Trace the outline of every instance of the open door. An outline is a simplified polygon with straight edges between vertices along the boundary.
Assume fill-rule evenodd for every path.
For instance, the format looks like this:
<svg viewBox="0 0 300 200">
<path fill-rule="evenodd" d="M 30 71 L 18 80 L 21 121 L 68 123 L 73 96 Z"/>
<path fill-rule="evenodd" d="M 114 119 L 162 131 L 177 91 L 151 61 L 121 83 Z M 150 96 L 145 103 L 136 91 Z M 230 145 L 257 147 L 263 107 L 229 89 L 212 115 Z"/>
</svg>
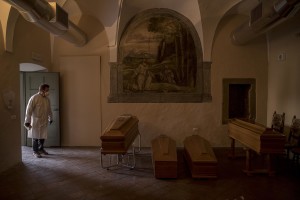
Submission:
<svg viewBox="0 0 300 200">
<path fill-rule="evenodd" d="M 48 126 L 48 137 L 45 141 L 45 145 L 46 147 L 53 146 L 60 146 L 60 134 L 59 101 L 59 73 L 45 72 L 28 72 L 24 73 L 24 89 L 26 106 L 31 96 L 38 92 L 39 87 L 42 83 L 46 83 L 49 84 L 50 88 L 50 93 L 49 97 L 51 102 L 51 107 L 53 114 L 53 122 L 52 124 Z M 26 133 L 26 140 L 25 145 L 28 146 L 32 146 L 32 139 L 27 137 L 27 131 Z"/>
</svg>

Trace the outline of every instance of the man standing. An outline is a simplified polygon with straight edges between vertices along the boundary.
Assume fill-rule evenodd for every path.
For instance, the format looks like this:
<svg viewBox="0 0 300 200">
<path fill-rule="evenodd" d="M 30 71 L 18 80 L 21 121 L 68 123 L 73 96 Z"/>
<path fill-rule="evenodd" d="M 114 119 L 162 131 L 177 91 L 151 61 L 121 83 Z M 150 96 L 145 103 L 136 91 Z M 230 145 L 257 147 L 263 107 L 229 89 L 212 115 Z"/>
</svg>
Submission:
<svg viewBox="0 0 300 200">
<path fill-rule="evenodd" d="M 47 133 L 48 121 L 52 123 L 53 118 L 51 109 L 50 105 L 50 101 L 48 97 L 49 93 L 49 87 L 51 87 L 47 84 L 43 84 L 39 86 L 39 92 L 33 95 L 29 100 L 29 101 L 27 105 L 24 126 L 29 130 L 28 133 L 28 137 L 32 137 L 33 154 L 35 157 L 40 158 L 42 157 L 41 154 L 47 155 L 48 154 L 44 149 L 43 144 L 44 146 L 45 139 L 47 139 Z"/>
</svg>

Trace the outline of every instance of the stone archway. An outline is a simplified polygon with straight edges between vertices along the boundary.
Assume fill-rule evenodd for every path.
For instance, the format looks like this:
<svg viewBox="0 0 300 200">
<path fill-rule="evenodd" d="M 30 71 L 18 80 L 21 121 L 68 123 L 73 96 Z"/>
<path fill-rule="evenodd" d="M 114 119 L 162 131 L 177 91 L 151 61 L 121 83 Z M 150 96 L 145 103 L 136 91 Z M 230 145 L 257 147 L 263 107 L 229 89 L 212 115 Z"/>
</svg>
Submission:
<svg viewBox="0 0 300 200">
<path fill-rule="evenodd" d="M 132 18 L 126 27 L 119 42 L 118 51 L 118 63 L 112 63 L 111 75 L 111 94 L 109 98 L 109 102 L 207 102 L 211 101 L 210 86 L 210 66 L 203 62 L 203 55 L 201 47 L 201 42 L 194 26 L 186 17 L 175 11 L 168 9 L 149 9 L 138 14 Z"/>
</svg>

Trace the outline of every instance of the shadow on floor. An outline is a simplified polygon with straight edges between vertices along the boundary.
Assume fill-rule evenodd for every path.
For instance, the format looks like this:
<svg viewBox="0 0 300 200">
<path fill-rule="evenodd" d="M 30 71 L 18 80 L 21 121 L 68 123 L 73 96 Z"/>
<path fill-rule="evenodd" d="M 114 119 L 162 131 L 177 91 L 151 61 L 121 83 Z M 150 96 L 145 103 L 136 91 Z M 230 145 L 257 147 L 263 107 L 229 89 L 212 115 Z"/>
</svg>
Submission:
<svg viewBox="0 0 300 200">
<path fill-rule="evenodd" d="M 213 200 L 211 199 L 222 200 L 253 200 L 270 199 L 275 200 L 298 199 L 300 192 L 300 166 L 292 163 L 281 156 L 274 160 L 276 172 L 275 176 L 271 177 L 265 174 L 261 174 L 252 176 L 248 176 L 242 171 L 245 166 L 245 158 L 231 159 L 228 158 L 229 148 L 213 148 L 218 160 L 218 179 L 192 179 L 183 156 L 183 149 L 178 149 L 178 179 L 156 179 L 154 176 L 150 149 L 143 149 L 144 153 L 137 157 L 136 168 L 132 170 L 125 168 L 117 168 L 110 170 L 102 169 L 100 163 L 100 153 L 99 148 L 90 147 L 84 148 L 73 148 L 69 147 L 59 148 L 51 148 L 47 149 L 50 154 L 39 159 L 33 157 L 31 148 L 27 147 L 22 147 L 23 163 L 16 166 L 0 174 L 0 200 L 19 199 L 23 200 L 32 199 L 46 200 L 61 199 L 89 200 L 98 199 L 160 199 Z M 260 162 L 261 156 L 255 156 L 255 160 Z M 240 149 L 239 153 L 244 155 L 243 149 Z"/>
</svg>

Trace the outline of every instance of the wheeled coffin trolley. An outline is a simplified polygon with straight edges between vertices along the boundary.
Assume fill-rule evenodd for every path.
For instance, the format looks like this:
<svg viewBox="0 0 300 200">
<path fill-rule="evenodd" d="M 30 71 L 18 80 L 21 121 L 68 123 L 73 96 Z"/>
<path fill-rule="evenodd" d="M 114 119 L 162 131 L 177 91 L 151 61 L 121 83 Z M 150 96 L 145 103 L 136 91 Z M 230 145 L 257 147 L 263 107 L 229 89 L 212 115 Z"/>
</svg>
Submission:
<svg viewBox="0 0 300 200">
<path fill-rule="evenodd" d="M 114 166 L 120 165 L 132 168 L 136 167 L 135 166 L 135 156 L 136 150 L 133 144 L 138 135 L 139 139 L 139 143 L 138 150 L 140 152 L 141 138 L 138 128 L 138 124 L 139 120 L 136 116 L 128 115 L 121 115 L 112 122 L 106 129 L 100 138 L 102 143 L 101 149 L 101 166 L 107 169 Z M 111 163 L 111 157 L 110 159 L 110 163 L 108 166 L 104 167 L 103 163 L 102 156 L 108 154 L 117 154 L 117 163 L 113 165 Z M 129 156 L 132 156 L 132 163 L 129 162 Z M 128 151 L 131 145 L 133 150 L 129 153 Z M 124 162 L 125 155 L 127 158 L 127 162 Z"/>
<path fill-rule="evenodd" d="M 162 135 L 152 140 L 151 145 L 152 143 L 152 159 L 154 170 L 154 174 L 156 178 L 177 178 L 177 155 L 176 142 L 170 138 L 164 135 Z"/>
<path fill-rule="evenodd" d="M 188 137 L 184 140 L 184 155 L 188 164 L 189 169 L 193 178 L 217 178 L 217 160 L 213 151 L 208 141 L 201 137 L 197 135 L 193 135 Z"/>
</svg>

